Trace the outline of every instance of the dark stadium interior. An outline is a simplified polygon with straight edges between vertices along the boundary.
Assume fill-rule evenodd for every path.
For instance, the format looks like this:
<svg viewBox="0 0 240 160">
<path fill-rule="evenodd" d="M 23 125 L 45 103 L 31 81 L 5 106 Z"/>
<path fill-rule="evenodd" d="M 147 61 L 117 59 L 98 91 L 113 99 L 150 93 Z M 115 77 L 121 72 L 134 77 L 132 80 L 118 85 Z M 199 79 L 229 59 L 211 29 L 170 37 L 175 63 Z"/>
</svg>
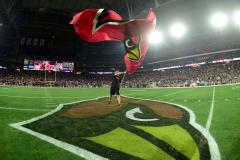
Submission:
<svg viewBox="0 0 240 160">
<path fill-rule="evenodd" d="M 38 0 L 0 0 L 1 11 L 0 16 L 0 66 L 6 67 L 10 75 L 14 73 L 15 77 L 21 77 L 16 75 L 20 70 L 24 76 L 24 73 L 31 74 L 31 71 L 22 71 L 24 59 L 37 60 L 46 60 L 63 62 L 66 61 L 74 62 L 74 73 L 78 72 L 84 74 L 91 72 L 111 72 L 115 68 L 124 69 L 123 57 L 125 53 L 124 45 L 120 42 L 109 42 L 89 43 L 79 38 L 75 33 L 73 28 L 69 23 L 73 15 L 82 10 L 88 8 L 106 8 L 113 9 L 127 19 L 137 18 L 141 18 L 145 17 L 149 8 L 153 8 L 157 14 L 157 27 L 167 32 L 167 28 L 173 20 L 181 20 L 189 26 L 188 35 L 180 40 L 175 40 L 169 36 L 166 36 L 164 45 L 151 47 L 142 67 L 137 71 L 149 71 L 155 69 L 180 65 L 187 65 L 204 61 L 209 63 L 214 60 L 235 58 L 240 56 L 240 33 L 238 27 L 231 26 L 224 32 L 209 29 L 207 25 L 206 18 L 215 8 L 222 8 L 226 11 L 232 10 L 234 6 L 240 3 L 236 0 L 225 1 L 221 0 L 216 1 L 212 0 L 151 0 L 147 1 L 139 0 L 130 0 L 132 1 L 120 0 L 116 1 L 112 0 L 54 0 L 50 1 Z M 178 85 L 189 82 L 178 80 Z M 34 74 L 40 74 L 35 78 L 42 79 L 41 73 L 33 73 Z M 58 73 L 59 81 L 63 81 L 61 74 Z M 195 77 L 192 81 L 199 81 L 199 78 Z M 208 79 L 214 75 L 208 75 Z M 69 86 L 64 84 L 57 86 Z M 102 86 L 100 84 L 92 86 Z M 77 74 L 72 76 L 78 77 Z M 229 82 L 232 80 L 224 80 Z M 1 74 L 6 74 L 6 71 Z M 55 73 L 52 73 L 53 78 Z M 152 80 L 157 82 L 159 80 Z M 237 70 L 239 66 L 235 68 Z M 161 86 L 168 84 L 162 84 Z"/>
<path fill-rule="evenodd" d="M 157 27 L 166 32 L 169 25 L 175 20 L 181 20 L 189 26 L 188 35 L 180 40 L 176 40 L 166 35 L 164 44 L 157 46 L 151 46 L 146 57 L 142 67 L 137 71 L 150 71 L 178 65 L 186 65 L 203 62 L 207 62 L 207 66 L 210 68 L 215 65 L 208 64 L 215 60 L 234 58 L 240 57 L 240 35 L 239 28 L 233 25 L 223 32 L 210 29 L 207 25 L 207 18 L 211 13 L 213 8 L 224 8 L 225 12 L 234 9 L 234 5 L 238 4 L 237 0 L 226 1 L 222 0 L 156 0 L 130 0 L 132 1 L 120 0 L 116 1 L 112 0 L 54 0 L 50 1 L 40 0 L 0 0 L 0 11 L 0 66 L 8 70 L 1 73 L 3 78 L 7 71 L 9 76 L 15 77 L 14 83 L 20 85 L 27 85 L 34 84 L 25 82 L 19 83 L 18 79 L 26 74 L 32 74 L 41 81 L 35 85 L 43 84 L 44 78 L 44 73 L 31 71 L 23 71 L 23 61 L 27 59 L 34 60 L 43 60 L 64 62 L 65 61 L 74 62 L 74 74 L 62 73 L 54 77 L 55 73 L 49 73 L 51 81 L 57 78 L 59 82 L 64 81 L 63 77 L 68 76 L 73 78 L 68 81 L 76 81 L 75 85 L 59 84 L 54 84 L 58 86 L 80 86 L 81 80 L 78 73 L 85 75 L 94 72 L 111 72 L 116 68 L 124 69 L 123 57 L 125 53 L 124 45 L 120 42 L 109 42 L 89 43 L 83 40 L 76 35 L 73 28 L 69 23 L 75 13 L 88 8 L 106 8 L 113 9 L 126 19 L 139 18 L 145 17 L 149 8 L 153 8 L 157 14 Z M 104 81 L 108 75 L 96 76 L 94 84 L 87 83 L 86 86 L 104 86 L 108 84 L 110 80 Z M 187 82 L 181 80 L 177 77 L 171 81 L 176 85 L 190 84 L 190 80 L 200 82 L 200 77 L 194 77 Z M 225 83 L 235 81 L 239 78 L 234 75 L 228 75 L 233 78 L 227 80 L 220 76 L 221 81 L 215 83 Z M 149 83 L 158 83 L 163 80 L 160 72 L 159 79 L 153 80 Z M 151 84 L 143 85 L 144 80 L 142 78 L 140 86 L 150 87 Z M 234 65 L 235 70 L 239 70 L 239 64 L 236 61 Z M 213 75 L 209 72 L 205 79 L 210 80 Z M 166 81 L 159 86 L 168 85 Z M 194 71 L 194 68 L 190 68 L 190 73 Z M 6 80 L 6 75 L 5 80 L 1 79 L 3 84 Z M 136 86 L 129 84 L 125 86 Z M 99 82 L 98 78 L 102 78 Z"/>
<path fill-rule="evenodd" d="M 104 42 L 93 44 L 85 42 L 76 36 L 72 27 L 69 22 L 75 13 L 86 8 L 111 8 L 117 12 L 125 18 L 134 18 L 145 17 L 149 8 L 154 8 L 157 13 L 158 21 L 157 25 L 164 29 L 174 20 L 182 20 L 191 27 L 187 36 L 180 42 L 172 40 L 170 37 L 167 37 L 166 44 L 160 47 L 151 47 L 145 62 L 145 65 L 150 62 L 196 54 L 201 54 L 207 52 L 236 48 L 240 47 L 239 31 L 236 35 L 238 28 L 234 27 L 223 33 L 219 33 L 209 29 L 206 22 L 207 17 L 213 7 L 224 7 L 230 10 L 238 1 L 231 0 L 231 1 L 218 0 L 216 6 L 216 0 L 151 0 L 147 1 L 143 0 L 135 0 L 127 2 L 124 0 L 113 1 L 115 0 L 70 0 L 54 0 L 50 1 L 38 0 L 0 0 L 0 7 L 1 11 L 0 16 L 0 21 L 2 25 L 0 28 L 0 63 L 13 68 L 17 67 L 21 68 L 21 64 L 24 58 L 44 59 L 71 60 L 75 62 L 75 69 L 81 71 L 85 69 L 93 67 L 102 70 L 103 66 L 114 67 L 122 66 L 123 62 L 122 59 L 124 52 L 124 48 L 122 44 L 117 42 Z M 28 45 L 20 42 L 26 41 L 30 38 Z M 35 38 L 37 44 L 32 44 Z"/>
</svg>

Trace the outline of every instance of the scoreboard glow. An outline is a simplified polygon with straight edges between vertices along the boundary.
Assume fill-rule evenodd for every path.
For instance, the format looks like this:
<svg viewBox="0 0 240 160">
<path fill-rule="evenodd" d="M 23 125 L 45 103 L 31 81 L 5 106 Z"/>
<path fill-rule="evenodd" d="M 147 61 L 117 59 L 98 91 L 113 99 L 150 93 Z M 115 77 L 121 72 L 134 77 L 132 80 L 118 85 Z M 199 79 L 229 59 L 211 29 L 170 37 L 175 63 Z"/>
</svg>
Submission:
<svg viewBox="0 0 240 160">
<path fill-rule="evenodd" d="M 72 62 L 59 62 L 55 61 L 39 60 L 34 60 L 24 59 L 24 63 L 23 68 L 24 70 L 28 70 L 43 71 L 49 71 L 66 72 L 73 72 L 74 70 L 74 63 Z"/>
</svg>

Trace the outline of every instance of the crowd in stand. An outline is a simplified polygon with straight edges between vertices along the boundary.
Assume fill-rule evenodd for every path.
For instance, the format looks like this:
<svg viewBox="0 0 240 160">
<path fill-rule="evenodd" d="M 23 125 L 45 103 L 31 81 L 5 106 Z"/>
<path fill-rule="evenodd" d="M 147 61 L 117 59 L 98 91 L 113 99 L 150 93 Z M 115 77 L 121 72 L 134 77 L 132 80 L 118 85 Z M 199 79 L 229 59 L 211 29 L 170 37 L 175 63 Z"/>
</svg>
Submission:
<svg viewBox="0 0 240 160">
<path fill-rule="evenodd" d="M 146 72 L 138 73 L 135 75 L 131 77 L 127 78 L 126 83 L 128 87 L 173 87 L 196 86 L 204 86 L 209 85 L 220 84 L 235 83 L 240 82 L 240 61 L 236 61 L 238 62 L 233 62 L 226 64 L 213 64 L 205 65 L 198 67 L 189 67 L 173 69 L 169 69 L 164 71 L 160 71 Z"/>
<path fill-rule="evenodd" d="M 170 87 L 193 86 L 200 86 L 207 85 L 220 84 L 233 83 L 240 82 L 240 61 L 236 61 L 228 63 L 209 64 L 196 67 L 188 67 L 156 71 L 139 72 L 131 75 L 127 74 L 121 87 Z M 0 70 L 0 85 L 6 85 L 29 86 L 45 86 L 68 87 L 89 87 L 87 88 L 96 87 L 108 87 L 111 82 L 112 75 L 108 75 L 90 74 L 79 75 L 71 73 L 62 73 L 58 72 L 55 78 L 55 72 L 49 73 L 33 71 L 16 71 Z"/>
<path fill-rule="evenodd" d="M 83 87 L 81 88 L 90 87 L 103 87 L 109 83 L 107 82 L 110 82 L 109 76 L 101 75 L 79 75 L 71 73 L 65 73 L 57 72 L 55 75 L 55 72 L 34 71 L 16 71 L 0 70 L 0 85 L 6 85 L 27 86 L 45 86 L 66 87 Z"/>
</svg>

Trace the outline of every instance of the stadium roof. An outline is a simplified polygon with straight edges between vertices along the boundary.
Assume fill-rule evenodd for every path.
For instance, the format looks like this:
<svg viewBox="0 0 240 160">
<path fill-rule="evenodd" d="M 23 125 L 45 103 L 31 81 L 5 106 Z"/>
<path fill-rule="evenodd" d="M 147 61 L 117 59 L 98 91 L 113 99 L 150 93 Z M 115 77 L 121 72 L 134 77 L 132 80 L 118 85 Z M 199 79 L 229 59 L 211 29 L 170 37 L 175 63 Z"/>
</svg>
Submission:
<svg viewBox="0 0 240 160">
<path fill-rule="evenodd" d="M 0 0 L 0 24 L 3 24 L 0 28 L 0 59 L 5 62 L 9 57 L 9 61 L 22 57 L 29 57 L 59 59 L 67 59 L 79 62 L 79 66 L 84 65 L 93 65 L 97 62 L 104 65 L 120 63 L 124 53 L 124 49 L 122 43 L 104 43 L 90 44 L 83 41 L 75 34 L 72 27 L 68 23 L 74 14 L 86 8 L 106 8 L 113 9 L 125 18 L 140 18 L 145 16 L 149 8 L 153 8 L 157 14 L 157 27 L 165 34 L 165 43 L 158 46 L 151 47 L 147 57 L 146 62 L 151 62 L 195 54 L 225 49 L 236 48 L 240 47 L 240 29 L 232 24 L 223 30 L 217 31 L 208 24 L 209 16 L 214 12 L 219 10 L 232 15 L 233 10 L 240 9 L 240 2 L 237 0 L 211 0 L 213 1 L 205 0 Z M 168 34 L 169 27 L 176 22 L 181 22 L 187 26 L 187 33 L 182 39 L 176 40 Z M 30 38 L 45 39 L 46 43 L 45 48 L 27 47 L 20 46 L 18 42 L 23 38 Z"/>
</svg>

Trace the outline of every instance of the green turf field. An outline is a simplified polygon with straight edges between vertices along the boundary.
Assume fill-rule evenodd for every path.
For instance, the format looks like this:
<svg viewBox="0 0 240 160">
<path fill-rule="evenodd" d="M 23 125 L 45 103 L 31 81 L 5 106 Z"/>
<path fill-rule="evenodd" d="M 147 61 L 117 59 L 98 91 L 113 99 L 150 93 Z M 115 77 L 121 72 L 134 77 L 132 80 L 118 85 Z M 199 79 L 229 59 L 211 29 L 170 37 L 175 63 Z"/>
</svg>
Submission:
<svg viewBox="0 0 240 160">
<path fill-rule="evenodd" d="M 10 124 L 24 121 L 48 112 L 55 108 L 61 103 L 66 103 L 94 98 L 108 95 L 108 89 L 102 88 L 83 89 L 71 88 L 45 88 L 11 87 L 1 86 L 0 91 L 0 160 L 24 160 L 29 159 L 40 160 L 47 159 L 52 160 L 59 159 L 63 160 L 74 159 L 83 159 L 71 153 L 23 132 L 9 126 Z M 213 100 L 213 87 L 191 88 L 138 89 L 122 89 L 121 93 L 127 96 L 140 98 L 157 100 L 169 102 L 182 105 L 187 107 L 195 113 L 197 122 L 204 127 L 210 127 L 210 132 L 217 141 L 220 151 L 222 160 L 240 160 L 240 154 L 239 150 L 240 146 L 240 85 L 230 85 L 228 86 L 219 86 L 215 87 L 215 94 Z M 209 114 L 212 106 L 212 119 L 209 119 Z"/>
</svg>

